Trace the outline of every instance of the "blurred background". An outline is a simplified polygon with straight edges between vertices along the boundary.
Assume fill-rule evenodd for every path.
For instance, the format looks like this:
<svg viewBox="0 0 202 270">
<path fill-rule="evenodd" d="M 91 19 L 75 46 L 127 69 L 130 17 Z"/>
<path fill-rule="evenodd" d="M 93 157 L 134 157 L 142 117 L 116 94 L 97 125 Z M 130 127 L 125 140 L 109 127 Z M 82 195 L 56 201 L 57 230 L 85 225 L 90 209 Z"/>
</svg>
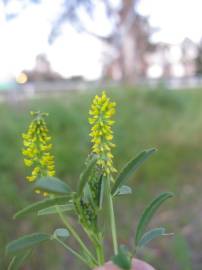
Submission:
<svg viewBox="0 0 202 270">
<path fill-rule="evenodd" d="M 0 182 L 0 269 L 7 269 L 9 258 L 4 255 L 4 248 L 7 242 L 23 234 L 37 231 L 52 232 L 56 227 L 62 225 L 53 216 L 37 218 L 33 215 L 21 220 L 13 220 L 12 216 L 16 211 L 39 198 L 33 194 L 24 178 L 29 172 L 23 165 L 21 133 L 25 131 L 30 120 L 29 110 L 39 110 L 49 112 L 48 125 L 53 138 L 57 174 L 74 188 L 90 146 L 89 139 L 88 110 L 93 96 L 104 88 L 117 104 L 116 124 L 114 129 L 116 147 L 114 151 L 116 168 L 120 169 L 126 161 L 145 148 L 155 147 L 159 150 L 136 174 L 129 182 L 134 188 L 134 194 L 118 200 L 116 211 L 118 218 L 119 242 L 131 246 L 138 216 L 153 197 L 162 191 L 171 191 L 176 194 L 175 198 L 168 202 L 153 220 L 152 225 L 160 226 L 165 224 L 167 231 L 175 232 L 175 237 L 160 239 L 152 243 L 147 249 L 140 251 L 139 256 L 152 264 L 159 270 L 202 270 L 202 211 L 201 186 L 202 168 L 202 17 L 202 4 L 201 0 L 172 0 L 168 1 L 158 0 L 62 0 L 55 1 L 47 0 L 0 0 Z M 27 270 L 35 269 L 42 270 L 85 269 L 75 259 L 53 243 L 49 246 L 46 244 L 36 249 L 32 258 L 22 269 Z M 110 235 L 105 239 L 109 255 L 112 245 Z"/>
</svg>

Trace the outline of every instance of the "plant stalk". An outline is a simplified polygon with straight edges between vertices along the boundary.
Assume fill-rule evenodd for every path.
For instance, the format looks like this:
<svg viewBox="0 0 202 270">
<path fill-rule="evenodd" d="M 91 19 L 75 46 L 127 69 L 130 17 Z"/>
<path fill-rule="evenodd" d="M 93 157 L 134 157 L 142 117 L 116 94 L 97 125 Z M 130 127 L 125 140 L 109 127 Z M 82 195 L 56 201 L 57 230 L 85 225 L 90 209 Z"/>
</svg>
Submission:
<svg viewBox="0 0 202 270">
<path fill-rule="evenodd" d="M 105 261 L 104 256 L 103 239 L 101 233 L 99 232 L 96 233 L 96 235 L 91 234 L 87 229 L 83 228 L 86 233 L 91 241 L 95 247 L 97 256 L 97 260 L 100 267 L 101 266 L 103 265 Z"/>
<path fill-rule="evenodd" d="M 103 241 L 102 237 L 99 233 L 98 237 L 99 239 L 99 244 L 97 244 L 96 249 L 97 256 L 99 265 L 101 266 L 103 265 L 105 260 L 104 257 Z"/>
<path fill-rule="evenodd" d="M 113 201 L 111 193 L 110 181 L 110 177 L 107 177 L 106 180 L 106 193 L 108 204 L 108 209 L 109 213 L 110 221 L 112 235 L 113 247 L 115 256 L 118 252 L 118 248 L 117 237 L 116 229 L 115 218 L 113 205 Z"/>
<path fill-rule="evenodd" d="M 81 247 L 89 257 L 92 261 L 95 267 L 96 264 L 97 265 L 96 259 L 94 257 L 90 251 L 83 242 L 77 233 L 74 229 L 64 217 L 63 215 L 57 207 L 56 205 L 57 211 L 58 209 L 58 214 L 60 217 L 62 221 L 67 228 L 77 241 L 80 245 Z"/>
<path fill-rule="evenodd" d="M 89 266 L 91 268 L 93 268 L 95 265 L 90 262 L 89 262 L 82 256 L 77 252 L 71 248 L 71 247 L 67 245 L 61 240 L 57 237 L 54 238 L 54 239 L 61 244 L 64 248 L 70 252 L 83 262 Z"/>
</svg>

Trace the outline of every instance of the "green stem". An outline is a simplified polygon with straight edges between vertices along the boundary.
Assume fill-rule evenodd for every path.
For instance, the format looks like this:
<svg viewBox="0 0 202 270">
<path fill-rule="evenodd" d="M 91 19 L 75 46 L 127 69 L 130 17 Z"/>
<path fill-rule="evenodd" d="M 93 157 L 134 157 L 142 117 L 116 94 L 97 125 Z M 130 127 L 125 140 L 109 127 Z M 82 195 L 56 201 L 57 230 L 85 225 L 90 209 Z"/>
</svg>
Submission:
<svg viewBox="0 0 202 270">
<path fill-rule="evenodd" d="M 103 244 L 103 240 L 101 235 L 99 235 L 99 245 L 96 246 L 96 250 L 98 261 L 100 266 L 104 264 L 104 253 Z"/>
<path fill-rule="evenodd" d="M 83 228 L 86 233 L 91 241 L 95 247 L 96 251 L 98 264 L 100 265 L 100 266 L 104 264 L 104 254 L 103 241 L 102 236 L 100 232 L 97 232 L 96 235 L 93 234 L 85 228 Z"/>
<path fill-rule="evenodd" d="M 85 252 L 89 257 L 92 261 L 95 267 L 97 264 L 96 260 L 90 251 L 83 242 L 77 233 L 74 229 L 64 217 L 63 215 L 57 207 L 56 205 L 56 207 L 58 211 L 58 213 L 62 221 L 67 228 L 77 241 Z"/>
<path fill-rule="evenodd" d="M 96 246 L 96 251 L 98 263 L 99 266 L 103 265 L 101 263 L 100 249 L 100 247 L 98 246 Z"/>
<path fill-rule="evenodd" d="M 112 237 L 114 252 L 115 256 L 118 252 L 118 248 L 117 237 L 116 229 L 115 218 L 113 205 L 113 201 L 111 193 L 110 181 L 110 177 L 107 177 L 106 180 L 106 194 L 108 203 L 110 222 L 111 227 Z"/>
<path fill-rule="evenodd" d="M 71 248 L 71 247 L 67 245 L 57 237 L 53 238 L 58 242 L 66 249 L 74 255 L 79 259 L 86 264 L 91 268 L 94 267 L 94 264 L 92 264 L 89 262 L 77 252 Z"/>
</svg>

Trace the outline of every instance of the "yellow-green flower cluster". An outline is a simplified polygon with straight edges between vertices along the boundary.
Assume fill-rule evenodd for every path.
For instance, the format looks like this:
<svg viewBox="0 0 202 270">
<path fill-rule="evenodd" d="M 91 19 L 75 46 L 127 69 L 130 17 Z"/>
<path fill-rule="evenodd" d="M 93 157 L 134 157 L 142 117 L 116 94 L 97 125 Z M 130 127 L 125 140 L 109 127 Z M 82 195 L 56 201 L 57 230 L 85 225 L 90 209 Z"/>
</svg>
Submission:
<svg viewBox="0 0 202 270">
<path fill-rule="evenodd" d="M 89 112 L 90 115 L 89 122 L 92 126 L 90 136 L 92 137 L 91 141 L 93 145 L 92 146 L 92 152 L 96 154 L 98 158 L 97 165 L 99 165 L 103 171 L 104 176 L 109 175 L 117 170 L 113 166 L 113 156 L 110 150 L 115 146 L 112 142 L 113 136 L 112 126 L 115 122 L 111 119 L 115 112 L 115 106 L 116 106 L 115 102 L 111 102 L 104 91 L 100 97 L 96 95 L 92 103 L 91 108 Z"/>
<path fill-rule="evenodd" d="M 47 114 L 39 112 L 31 112 L 31 114 L 34 118 L 30 124 L 26 133 L 22 134 L 23 140 L 24 148 L 22 152 L 25 157 L 24 162 L 27 167 L 32 167 L 32 171 L 31 175 L 26 177 L 28 181 L 33 182 L 38 178 L 42 176 L 55 176 L 55 167 L 53 154 L 52 156 L 50 152 L 52 146 L 51 142 L 51 138 L 48 134 L 48 129 L 46 123 L 44 119 Z"/>
</svg>

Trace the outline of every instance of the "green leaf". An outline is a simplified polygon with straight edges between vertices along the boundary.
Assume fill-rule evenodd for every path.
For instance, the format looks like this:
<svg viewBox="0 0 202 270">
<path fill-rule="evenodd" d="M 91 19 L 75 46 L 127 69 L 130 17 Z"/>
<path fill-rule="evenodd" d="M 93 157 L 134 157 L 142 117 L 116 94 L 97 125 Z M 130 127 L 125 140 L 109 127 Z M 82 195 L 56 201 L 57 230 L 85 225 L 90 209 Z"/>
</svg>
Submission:
<svg viewBox="0 0 202 270">
<path fill-rule="evenodd" d="M 97 205 L 93 197 L 92 190 L 90 188 L 89 184 L 87 183 L 84 188 L 83 193 L 83 197 L 82 197 L 84 201 L 84 202 L 88 203 L 90 202 L 92 207 L 95 209 L 93 210 L 97 209 L 98 206 Z"/>
<path fill-rule="evenodd" d="M 26 235 L 11 242 L 7 245 L 6 249 L 6 253 L 9 254 L 14 254 L 26 249 L 30 248 L 41 243 L 45 241 L 50 240 L 50 236 L 48 234 L 40 233 L 33 233 L 35 234 Z"/>
<path fill-rule="evenodd" d="M 43 177 L 41 178 L 35 182 L 34 187 L 34 189 L 38 189 L 42 191 L 51 193 L 56 194 L 69 194 L 71 191 L 69 186 L 64 182 L 57 178 L 53 177 Z"/>
<path fill-rule="evenodd" d="M 59 228 L 55 230 L 53 234 L 53 237 L 68 238 L 70 234 L 68 230 L 64 228 Z"/>
<path fill-rule="evenodd" d="M 88 183 L 87 182 L 83 190 L 83 198 L 82 196 L 83 199 L 86 203 L 90 201 L 92 202 L 93 200 L 91 192 L 91 190 Z M 94 205 L 94 202 L 93 203 Z"/>
<path fill-rule="evenodd" d="M 70 194 L 69 196 L 65 195 L 66 196 L 58 196 L 54 198 L 47 199 L 31 204 L 19 211 L 14 215 L 14 218 L 17 218 L 22 217 L 29 213 L 37 212 L 37 211 L 41 210 L 50 206 L 61 204 L 67 203 L 71 198 Z"/>
<path fill-rule="evenodd" d="M 127 186 L 128 185 L 124 185 L 122 186 L 116 190 L 116 194 L 115 192 L 114 196 L 125 195 L 132 194 L 132 190 L 131 187 Z"/>
<path fill-rule="evenodd" d="M 61 212 L 65 212 L 70 211 L 74 209 L 74 205 L 71 203 L 67 203 L 69 204 L 59 205 L 51 206 L 47 208 L 41 210 L 37 212 L 38 217 L 39 216 L 44 215 L 54 214 L 57 214 L 58 210 Z"/>
<path fill-rule="evenodd" d="M 100 178 L 99 184 L 98 199 L 98 203 L 99 209 L 102 209 L 103 203 L 104 193 L 104 189 L 105 181 L 103 175 L 101 175 Z"/>
<path fill-rule="evenodd" d="M 124 270 L 130 270 L 132 265 L 132 257 L 130 253 L 128 252 L 127 248 L 123 245 L 122 245 L 119 247 L 118 254 L 112 257 L 112 259 L 113 263 L 117 265 L 120 268 Z"/>
<path fill-rule="evenodd" d="M 167 192 L 163 193 L 162 193 L 158 196 L 147 206 L 142 215 L 137 226 L 135 241 L 136 245 L 137 245 L 142 237 L 143 234 L 146 227 L 157 210 L 163 202 L 172 197 L 173 197 L 173 193 Z"/>
<path fill-rule="evenodd" d="M 84 188 L 92 172 L 92 170 L 94 167 L 96 163 L 97 159 L 95 156 L 94 156 L 84 171 L 80 176 L 78 187 L 78 195 L 81 196 Z"/>
<path fill-rule="evenodd" d="M 22 254 L 17 255 L 13 257 L 8 267 L 8 270 L 19 270 L 29 256 L 31 255 L 32 251 L 33 250 L 28 250 L 28 251 Z"/>
<path fill-rule="evenodd" d="M 165 228 L 155 228 L 153 229 L 152 229 L 144 234 L 140 240 L 137 244 L 137 246 L 142 247 L 146 246 L 149 242 L 156 238 L 160 236 L 165 236 L 174 235 L 170 233 L 171 234 L 166 234 L 165 232 Z"/>
<path fill-rule="evenodd" d="M 130 177 L 143 163 L 145 161 L 154 153 L 156 152 L 156 149 L 152 148 L 152 149 L 145 150 L 142 152 L 136 157 L 127 163 L 125 167 L 122 170 L 118 176 L 115 181 L 115 183 L 112 189 L 112 195 L 114 195 L 119 187 L 120 187 L 120 185 Z"/>
</svg>

